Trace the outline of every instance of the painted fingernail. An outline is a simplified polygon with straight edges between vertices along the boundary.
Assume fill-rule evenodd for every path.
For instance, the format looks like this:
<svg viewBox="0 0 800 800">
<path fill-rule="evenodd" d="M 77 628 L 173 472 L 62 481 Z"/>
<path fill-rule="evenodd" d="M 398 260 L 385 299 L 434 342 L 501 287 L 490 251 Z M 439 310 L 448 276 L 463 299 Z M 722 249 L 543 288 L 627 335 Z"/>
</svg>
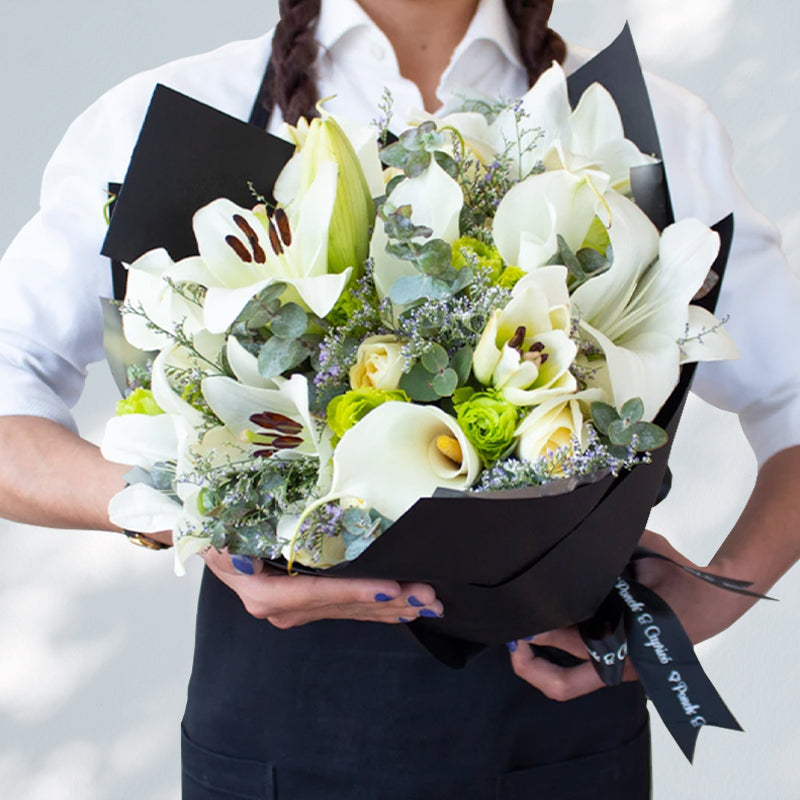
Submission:
<svg viewBox="0 0 800 800">
<path fill-rule="evenodd" d="M 508 650 L 512 653 L 516 652 L 518 648 L 518 645 L 516 641 L 511 641 L 506 644 L 508 645 L 507 646 Z"/>
<path fill-rule="evenodd" d="M 427 608 L 422 608 L 419 613 L 420 617 L 433 618 L 442 618 L 443 614 L 439 614 L 432 610 Z"/>
<path fill-rule="evenodd" d="M 409 596 L 407 601 L 410 606 L 419 608 L 425 605 L 424 603 L 414 596 Z"/>
<path fill-rule="evenodd" d="M 374 599 L 378 602 L 389 602 L 395 599 L 395 598 L 384 593 L 376 594 Z"/>
<path fill-rule="evenodd" d="M 231 563 L 235 570 L 241 574 L 246 575 L 254 575 L 255 569 L 252 559 L 248 556 L 233 554 L 230 558 Z"/>
<path fill-rule="evenodd" d="M 534 636 L 529 636 L 524 638 L 523 641 L 528 642 L 532 642 L 537 638 L 536 635 L 532 635 Z"/>
<path fill-rule="evenodd" d="M 405 618 L 401 617 L 398 617 L 399 622 L 404 623 L 409 623 L 413 621 L 410 619 Z"/>
</svg>

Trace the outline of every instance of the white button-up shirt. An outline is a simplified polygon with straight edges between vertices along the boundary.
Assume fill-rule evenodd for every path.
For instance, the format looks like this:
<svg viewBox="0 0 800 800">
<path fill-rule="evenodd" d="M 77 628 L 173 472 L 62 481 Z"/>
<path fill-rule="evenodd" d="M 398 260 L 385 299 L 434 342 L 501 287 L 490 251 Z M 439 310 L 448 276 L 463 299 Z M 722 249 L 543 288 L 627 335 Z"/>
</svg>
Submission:
<svg viewBox="0 0 800 800">
<path fill-rule="evenodd" d="M 162 83 L 239 118 L 248 118 L 270 54 L 271 33 L 257 39 L 232 43 L 210 53 L 183 59 L 132 77 L 104 95 L 72 124 L 45 171 L 40 211 L 16 237 L 0 264 L 0 415 L 38 415 L 74 428 L 70 410 L 82 391 L 87 364 L 102 359 L 102 318 L 97 296 L 111 296 L 110 265 L 98 254 L 105 234 L 103 215 L 107 183 L 123 178 L 155 84 Z M 730 142 L 705 104 L 699 98 L 663 80 L 647 76 L 677 218 L 694 216 L 711 225 L 732 211 L 737 219 L 734 245 L 717 311 L 731 316 L 728 329 L 741 351 L 739 360 L 700 365 L 693 389 L 716 406 L 737 412 L 760 463 L 782 448 L 800 444 L 800 348 L 789 346 L 790 325 L 800 319 L 800 285 L 780 252 L 777 231 L 748 204 L 732 175 Z M 320 44 L 318 82 L 320 97 L 335 95 L 328 109 L 367 122 L 378 116 L 378 103 L 386 87 L 393 93 L 395 131 L 424 103 L 416 85 L 401 76 L 390 42 L 354 0 L 324 0 L 316 34 Z M 446 108 L 465 96 L 519 96 L 527 89 L 526 74 L 519 56 L 515 32 L 502 0 L 481 0 L 473 21 L 440 80 L 438 95 Z M 569 73 L 586 60 L 588 53 L 572 47 L 565 68 Z M 281 120 L 276 112 L 269 128 L 276 131 Z"/>
</svg>

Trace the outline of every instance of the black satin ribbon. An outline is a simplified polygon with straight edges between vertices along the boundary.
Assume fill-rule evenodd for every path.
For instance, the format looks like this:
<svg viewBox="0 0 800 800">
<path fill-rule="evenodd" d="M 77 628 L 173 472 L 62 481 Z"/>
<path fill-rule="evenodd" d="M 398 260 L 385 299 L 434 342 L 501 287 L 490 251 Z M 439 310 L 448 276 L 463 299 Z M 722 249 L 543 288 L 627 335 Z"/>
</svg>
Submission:
<svg viewBox="0 0 800 800">
<path fill-rule="evenodd" d="M 656 552 L 640 547 L 635 552 L 628 567 L 593 618 L 581 624 L 579 630 L 599 676 L 608 687 L 621 683 L 626 660 L 630 658 L 641 682 L 670 733 L 688 760 L 692 762 L 699 732 L 706 725 L 740 731 L 741 727 L 723 701 L 697 659 L 693 646 L 675 613 L 659 595 L 634 579 L 633 563 L 644 558 L 655 558 L 669 562 L 697 578 L 725 590 L 760 599 L 772 599 L 748 590 L 750 583 L 723 577 L 682 565 Z"/>
</svg>

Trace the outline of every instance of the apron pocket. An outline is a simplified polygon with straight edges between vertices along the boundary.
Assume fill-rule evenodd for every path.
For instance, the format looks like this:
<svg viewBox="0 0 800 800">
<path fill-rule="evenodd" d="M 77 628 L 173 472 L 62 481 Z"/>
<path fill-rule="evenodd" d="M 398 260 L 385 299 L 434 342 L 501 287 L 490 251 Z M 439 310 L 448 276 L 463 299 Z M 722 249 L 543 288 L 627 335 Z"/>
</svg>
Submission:
<svg viewBox="0 0 800 800">
<path fill-rule="evenodd" d="M 537 766 L 506 773 L 499 777 L 496 800 L 528 800 L 551 797 L 560 800 L 651 800 L 650 734 L 647 726 L 632 741 L 615 749 L 567 761 Z"/>
<path fill-rule="evenodd" d="M 189 739 L 183 729 L 181 735 L 182 777 L 182 800 L 275 800 L 274 785 L 274 769 L 271 764 L 223 755 L 204 748 Z"/>
</svg>

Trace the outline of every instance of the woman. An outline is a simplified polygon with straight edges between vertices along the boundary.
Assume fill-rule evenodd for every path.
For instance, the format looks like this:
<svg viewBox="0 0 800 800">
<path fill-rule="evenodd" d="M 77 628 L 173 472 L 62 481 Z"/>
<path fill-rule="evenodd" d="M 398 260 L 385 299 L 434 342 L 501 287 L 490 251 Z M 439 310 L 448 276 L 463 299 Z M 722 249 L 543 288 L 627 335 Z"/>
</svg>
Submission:
<svg viewBox="0 0 800 800">
<path fill-rule="evenodd" d="M 645 798 L 649 790 L 646 716 L 638 684 L 603 691 L 588 664 L 566 670 L 535 657 L 529 643 L 516 643 L 509 668 L 507 651 L 490 652 L 459 674 L 442 668 L 392 625 L 369 625 L 349 620 L 392 623 L 443 610 L 429 587 L 378 581 L 333 581 L 272 575 L 256 564 L 210 553 L 199 613 L 196 659 L 185 723 L 185 797 L 351 797 L 357 792 L 376 797 L 526 797 Z M 385 84 L 393 90 L 398 121 L 414 105 L 437 111 L 441 98 L 467 89 L 485 94 L 519 95 L 553 59 L 564 60 L 566 47 L 546 26 L 550 4 L 467 0 L 335 0 L 281 3 L 282 22 L 275 34 L 272 77 L 260 91 L 270 38 L 230 46 L 211 56 L 187 60 L 135 78 L 110 93 L 74 125 L 49 170 L 43 211 L 11 248 L 4 262 L 3 385 L 15 387 L 0 409 L 15 420 L 0 420 L 0 445 L 15 457 L 4 461 L 0 478 L 4 516 L 50 526 L 108 529 L 107 501 L 121 486 L 124 469 L 103 462 L 96 450 L 70 432 L 67 406 L 79 392 L 81 364 L 101 357 L 95 306 L 98 287 L 106 284 L 105 265 L 96 255 L 103 232 L 94 216 L 107 181 L 121 178 L 154 83 L 158 80 L 245 119 L 257 94 L 256 120 L 275 131 L 280 121 L 311 111 L 317 97 L 339 92 L 330 109 L 369 119 Z M 752 577 L 762 592 L 796 559 L 798 542 L 791 529 L 798 516 L 787 489 L 800 470 L 799 432 L 790 425 L 797 392 L 790 363 L 777 364 L 773 383 L 747 381 L 747 345 L 740 365 L 727 372 L 707 370 L 699 384 L 709 396 L 740 409 L 764 464 L 747 511 L 711 565 L 716 572 Z M 717 160 L 720 133 L 702 105 L 673 88 L 654 81 L 653 91 L 679 216 L 716 210 L 719 195 L 731 206 L 733 189 Z M 743 601 L 705 587 L 672 568 L 650 564 L 642 577 L 672 604 L 696 642 L 723 629 L 747 608 Z M 37 303 L 36 276 L 44 264 L 75 303 L 53 318 L 51 342 L 29 341 L 23 319 Z M 741 242 L 733 262 L 739 294 L 752 291 L 747 246 L 770 247 L 769 235 L 744 209 Z M 763 307 L 800 308 L 796 286 L 777 272 Z M 761 324 L 737 340 L 751 342 L 763 366 L 771 339 Z M 581 654 L 574 632 L 562 630 L 536 640 Z M 333 694 L 330 686 L 352 686 L 346 697 Z M 744 325 L 749 314 L 734 314 L 733 325 Z M 568 70 L 581 59 L 572 53 Z M 782 391 L 781 403 L 766 407 Z"/>
</svg>

